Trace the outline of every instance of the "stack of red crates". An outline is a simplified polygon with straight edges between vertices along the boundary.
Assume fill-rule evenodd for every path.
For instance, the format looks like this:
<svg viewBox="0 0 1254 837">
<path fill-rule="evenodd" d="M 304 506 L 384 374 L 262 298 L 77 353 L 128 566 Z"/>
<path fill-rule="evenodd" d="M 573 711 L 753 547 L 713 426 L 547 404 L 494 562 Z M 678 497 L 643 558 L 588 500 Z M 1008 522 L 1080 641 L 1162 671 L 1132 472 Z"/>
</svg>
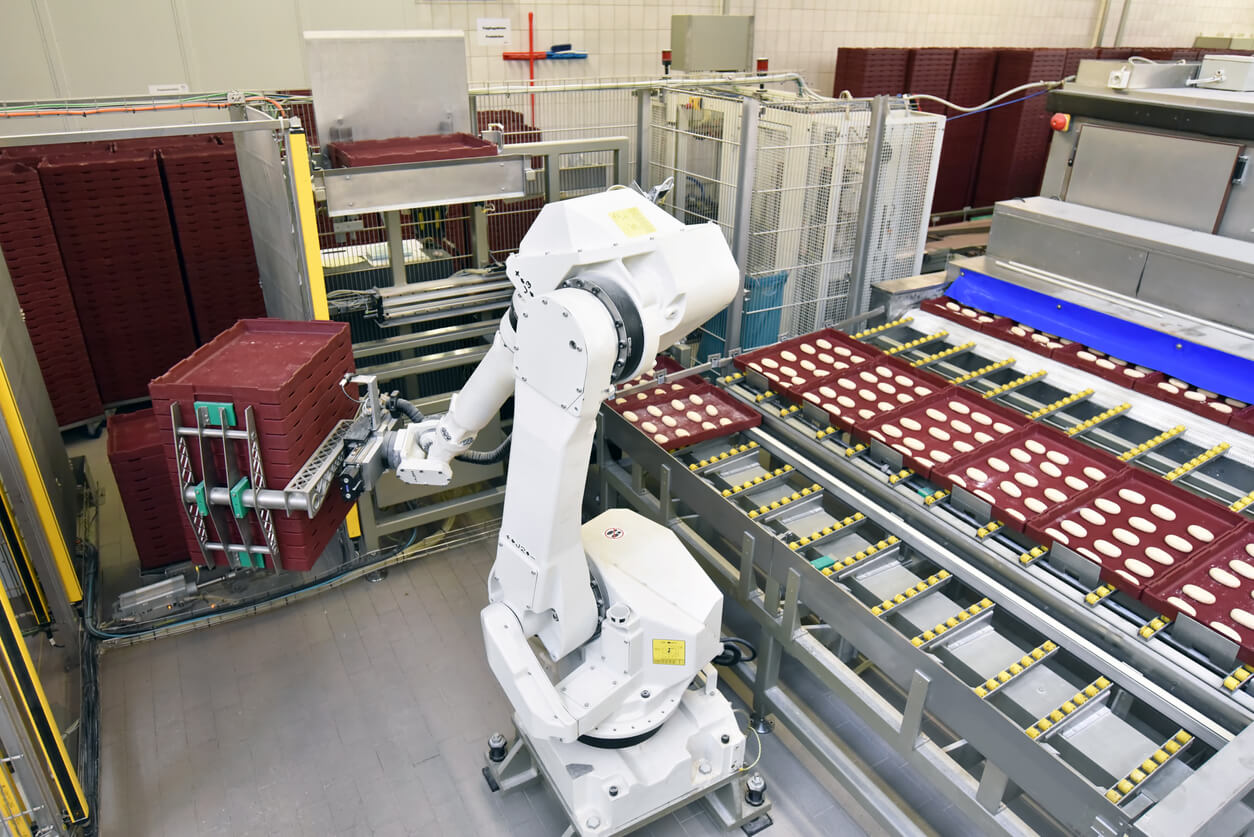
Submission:
<svg viewBox="0 0 1254 837">
<path fill-rule="evenodd" d="M 146 409 L 134 413 L 113 415 L 107 421 L 107 447 L 108 457 L 133 537 L 142 570 L 149 570 L 189 560 L 199 550 L 191 551 L 184 537 L 185 513 L 167 469 L 163 434 L 152 410 Z"/>
<path fill-rule="evenodd" d="M 47 156 L 39 166 L 40 177 L 103 402 L 116 403 L 145 397 L 147 382 L 183 357 L 196 346 L 157 161 L 154 153 L 86 151 L 74 154 Z"/>
<path fill-rule="evenodd" d="M 186 279 L 196 331 L 200 342 L 206 342 L 239 319 L 265 317 L 265 306 L 233 141 L 228 137 L 225 143 L 215 138 L 212 143 L 160 148 L 159 157 Z"/>
<path fill-rule="evenodd" d="M 1050 115 L 1046 107 L 1046 97 L 1042 94 L 1012 105 L 997 108 L 989 112 L 974 198 L 975 205 L 987 206 L 1001 200 L 1038 194 L 1051 138 Z M 1065 49 L 1013 49 L 999 51 L 993 89 L 999 93 L 1030 82 L 1062 79 L 1066 56 Z M 1025 96 L 1043 91 L 1033 90 L 1021 94 Z"/>
<path fill-rule="evenodd" d="M 34 169 L 21 163 L 0 161 L 0 203 L 5 208 L 0 217 L 0 245 L 26 324 L 40 369 L 46 382 L 58 424 L 64 426 L 87 420 L 104 413 L 86 346 L 37 173 Z"/>
<path fill-rule="evenodd" d="M 983 113 L 966 115 L 949 109 L 933 201 L 933 211 L 940 212 L 959 210 L 971 205 L 988 115 Z M 992 94 L 997 53 L 995 49 L 963 48 L 956 51 L 947 98 L 956 105 L 972 107 L 987 101 Z"/>
<path fill-rule="evenodd" d="M 329 322 L 298 322 L 268 319 L 241 320 L 155 380 L 149 386 L 159 427 L 170 439 L 165 444 L 166 463 L 172 478 L 178 483 L 170 405 L 178 402 L 182 426 L 195 426 L 195 402 L 233 403 L 237 428 L 243 429 L 245 408 L 253 407 L 267 488 L 282 489 L 339 421 L 354 416 L 358 404 L 339 387 L 342 376 L 354 368 L 348 324 Z M 333 492 L 312 520 L 303 512 L 273 512 L 282 569 L 309 571 L 332 538 L 352 505 Z M 239 472 L 249 474 L 245 445 L 235 442 Z M 194 445 L 189 444 L 193 470 L 199 480 L 203 473 Z M 190 549 L 197 544 L 189 523 L 184 526 Z M 265 543 L 254 527 L 249 536 L 254 544 Z M 221 461 L 214 466 L 220 481 L 224 474 Z"/>
<path fill-rule="evenodd" d="M 843 47 L 838 50 L 833 95 L 839 97 L 842 90 L 848 90 L 854 97 L 869 97 L 883 94 L 898 95 L 904 91 L 911 50 L 903 48 L 861 48 Z"/>
</svg>

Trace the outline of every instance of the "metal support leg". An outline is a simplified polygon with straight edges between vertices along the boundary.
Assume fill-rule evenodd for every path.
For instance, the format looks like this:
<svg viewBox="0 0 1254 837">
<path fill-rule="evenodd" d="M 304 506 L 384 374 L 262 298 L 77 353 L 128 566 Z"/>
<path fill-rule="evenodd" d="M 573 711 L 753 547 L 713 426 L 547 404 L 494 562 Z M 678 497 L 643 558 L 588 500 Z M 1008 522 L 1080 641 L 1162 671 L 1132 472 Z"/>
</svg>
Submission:
<svg viewBox="0 0 1254 837">
<path fill-rule="evenodd" d="M 649 175 L 649 161 L 652 91 L 644 90 L 638 90 L 634 93 L 637 97 L 636 130 L 635 135 L 636 153 L 634 177 L 638 185 L 647 190 L 651 186 L 646 182 Z"/>
<path fill-rule="evenodd" d="M 848 310 L 851 315 L 862 313 L 869 297 L 867 282 L 873 245 L 872 234 L 875 228 L 874 217 L 887 118 L 890 107 L 890 99 L 886 95 L 873 98 L 863 172 L 856 217 L 857 226 L 851 273 Z"/>
<path fill-rule="evenodd" d="M 766 717 L 770 711 L 769 693 L 777 684 L 782 652 L 782 647 L 764 627 L 759 635 L 758 656 L 753 684 L 753 699 L 750 721 L 759 734 L 772 732 L 773 725 Z"/>
<path fill-rule="evenodd" d="M 501 761 L 494 761 L 489 753 L 485 755 L 485 766 L 482 771 L 485 779 L 493 792 L 511 790 L 539 778 L 539 771 L 535 764 L 530 748 L 523 737 L 515 731 L 515 737 Z"/>
<path fill-rule="evenodd" d="M 1000 808 L 1008 785 L 1008 777 L 999 767 L 991 762 L 986 761 L 984 767 L 978 787 L 976 797 L 977 802 L 988 811 L 995 814 Z"/>
<path fill-rule="evenodd" d="M 740 286 L 727 309 L 724 355 L 728 356 L 741 347 L 741 332 L 746 278 L 748 271 L 748 255 L 751 232 L 750 223 L 756 165 L 759 115 L 763 106 L 756 99 L 746 98 L 743 104 L 740 131 L 741 139 L 737 171 L 734 225 L 732 239 L 733 254 L 740 270 Z"/>
<path fill-rule="evenodd" d="M 481 202 L 471 205 L 471 239 L 472 257 L 474 265 L 479 268 L 484 268 L 491 264 L 490 244 L 488 230 L 488 221 L 485 207 Z"/>
<path fill-rule="evenodd" d="M 929 677 L 920 671 L 915 671 L 911 683 L 902 719 L 899 736 L 896 743 L 896 748 L 903 756 L 915 748 L 920 734 L 927 693 L 931 682 Z"/>
</svg>

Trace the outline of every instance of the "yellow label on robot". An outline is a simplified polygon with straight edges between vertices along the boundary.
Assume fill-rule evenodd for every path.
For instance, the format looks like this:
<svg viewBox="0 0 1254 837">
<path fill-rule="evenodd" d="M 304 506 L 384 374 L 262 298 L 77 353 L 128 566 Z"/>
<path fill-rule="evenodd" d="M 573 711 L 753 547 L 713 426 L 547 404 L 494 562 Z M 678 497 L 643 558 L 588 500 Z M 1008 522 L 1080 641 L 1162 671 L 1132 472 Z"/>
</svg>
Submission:
<svg viewBox="0 0 1254 837">
<path fill-rule="evenodd" d="M 632 238 L 643 236 L 656 232 L 656 228 L 644 215 L 638 207 L 627 208 L 609 213 L 611 219 L 627 237 Z"/>
<path fill-rule="evenodd" d="M 681 666 L 685 664 L 685 641 L 678 640 L 654 639 L 652 644 L 653 650 L 653 663 L 660 665 L 677 665 Z"/>
</svg>

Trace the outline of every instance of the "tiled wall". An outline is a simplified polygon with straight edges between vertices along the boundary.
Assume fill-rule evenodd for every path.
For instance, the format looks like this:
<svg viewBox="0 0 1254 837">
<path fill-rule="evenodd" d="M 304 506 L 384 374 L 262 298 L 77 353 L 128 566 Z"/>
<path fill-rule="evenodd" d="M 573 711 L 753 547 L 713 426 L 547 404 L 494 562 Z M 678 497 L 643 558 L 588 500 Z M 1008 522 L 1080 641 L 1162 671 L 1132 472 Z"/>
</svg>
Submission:
<svg viewBox="0 0 1254 837">
<path fill-rule="evenodd" d="M 496 2 L 469 0 L 290 0 L 282 3 L 251 0 L 128 0 L 126 4 L 59 3 L 54 0 L 9 0 L 0 37 L 0 100 L 146 93 L 150 84 L 185 83 L 198 92 L 237 88 L 292 88 L 306 85 L 300 32 L 310 29 L 474 28 L 479 17 L 510 18 L 514 28 L 514 49 L 526 49 L 527 12 L 534 12 L 537 46 L 568 42 L 591 53 L 588 61 L 540 62 L 537 78 L 626 76 L 659 71 L 659 51 L 669 45 L 670 15 L 678 13 L 756 13 L 756 54 L 769 56 L 774 69 L 800 69 L 820 91 L 829 92 L 837 48 L 844 46 L 1089 46 L 1102 0 L 540 0 Z M 1123 42 L 1139 45 L 1189 45 L 1197 34 L 1240 34 L 1254 32 L 1254 4 L 1248 0 L 1111 0 L 1105 42 L 1110 44 L 1123 2 L 1133 3 Z M 527 64 L 501 61 L 499 47 L 478 47 L 471 36 L 469 76 L 474 83 L 526 79 Z"/>
</svg>

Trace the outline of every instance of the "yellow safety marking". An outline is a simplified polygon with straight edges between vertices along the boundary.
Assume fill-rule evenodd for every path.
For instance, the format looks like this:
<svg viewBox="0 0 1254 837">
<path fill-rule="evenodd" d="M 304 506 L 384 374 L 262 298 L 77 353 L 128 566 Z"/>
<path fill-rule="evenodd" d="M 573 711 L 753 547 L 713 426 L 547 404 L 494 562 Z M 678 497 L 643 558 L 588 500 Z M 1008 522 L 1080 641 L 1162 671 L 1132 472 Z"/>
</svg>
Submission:
<svg viewBox="0 0 1254 837">
<path fill-rule="evenodd" d="M 925 505 L 932 505 L 941 500 L 949 496 L 949 492 L 943 489 L 939 489 L 926 497 L 924 500 Z"/>
<path fill-rule="evenodd" d="M 17 561 L 21 561 L 25 571 L 17 573 L 37 623 L 42 624 L 50 622 L 51 616 L 46 596 L 34 565 L 30 557 L 29 550 L 24 536 L 19 528 L 4 486 L 0 483 L 0 513 L 5 515 L 16 543 L 10 545 Z"/>
<path fill-rule="evenodd" d="M 925 357 L 919 360 L 911 362 L 911 366 L 916 368 L 971 349 L 975 347 L 975 342 L 971 341 L 966 343 L 960 344 Z"/>
<path fill-rule="evenodd" d="M 629 238 L 636 238 L 655 233 L 657 228 L 649 221 L 637 206 L 610 212 L 609 217 L 625 236 Z"/>
<path fill-rule="evenodd" d="M 913 321 L 913 317 L 905 317 L 903 318 L 861 331 L 851 335 L 853 339 L 860 340 L 868 336 L 876 334 L 898 326 L 907 324 Z"/>
<path fill-rule="evenodd" d="M 1083 399 L 1090 397 L 1094 394 L 1094 390 L 1090 389 L 1086 389 L 1079 392 L 1069 395 L 1050 404 L 1045 405 L 1032 412 L 1027 414 L 1028 418 L 1034 420 L 1041 418 L 1060 409 Z"/>
<path fill-rule="evenodd" d="M 779 410 L 779 417 L 785 417 L 800 410 L 800 405 L 797 404 L 793 404 Z"/>
<path fill-rule="evenodd" d="M 1235 670 L 1224 679 L 1223 684 L 1227 690 L 1234 692 L 1246 683 L 1254 673 L 1254 666 L 1244 665 Z"/>
<path fill-rule="evenodd" d="M 346 518 L 346 523 L 348 535 L 352 538 L 360 537 L 361 533 L 360 517 L 356 503 L 350 510 Z"/>
<path fill-rule="evenodd" d="M 968 608 L 959 611 L 944 621 L 912 638 L 911 642 L 915 647 L 919 647 L 957 627 L 979 613 L 992 606 L 991 600 L 985 599 Z M 988 601 L 988 605 L 983 604 Z"/>
<path fill-rule="evenodd" d="M 767 474 L 758 476 L 744 482 L 729 489 L 725 489 L 722 493 L 725 497 L 737 494 L 754 487 L 762 484 L 767 481 L 785 474 L 794 470 L 790 464 L 786 464 Z M 818 488 L 816 483 L 814 489 Z"/>
<path fill-rule="evenodd" d="M 1022 565 L 1026 565 L 1030 564 L 1042 556 L 1048 553 L 1048 547 L 1038 545 L 1020 555 L 1019 560 Z"/>
<path fill-rule="evenodd" d="M 739 380 L 744 377 L 744 372 L 736 372 L 726 376 L 721 379 L 721 383 L 732 383 Z"/>
<path fill-rule="evenodd" d="M 26 810 L 26 804 L 11 775 L 8 764 L 0 764 L 0 814 L 5 822 L 7 834 L 11 837 L 31 837 L 32 833 L 30 816 L 22 813 Z"/>
<path fill-rule="evenodd" d="M 652 662 L 657 665 L 670 665 L 681 666 L 685 664 L 685 641 L 669 639 L 653 639 L 652 644 Z"/>
<path fill-rule="evenodd" d="M 832 565 L 821 570 L 823 575 L 830 576 L 837 572 L 845 569 L 899 542 L 896 536 L 891 535 L 886 538 L 877 542 L 854 554 L 835 561 Z"/>
<path fill-rule="evenodd" d="M 863 443 L 859 443 L 851 447 L 847 447 L 845 450 L 845 457 L 851 457 L 867 449 L 867 445 Z"/>
<path fill-rule="evenodd" d="M 768 512 L 782 507 L 807 495 L 799 491 L 795 491 L 790 495 L 786 496 L 767 504 L 761 505 L 756 509 L 748 511 L 748 516 L 752 519 Z"/>
<path fill-rule="evenodd" d="M 1242 511 L 1254 502 L 1254 492 L 1251 492 L 1233 503 L 1228 507 L 1235 512 L 1240 512 Z"/>
<path fill-rule="evenodd" d="M 816 439 L 821 439 L 836 432 L 836 429 L 830 425 L 816 431 L 815 436 Z"/>
<path fill-rule="evenodd" d="M 1107 584 L 1103 584 L 1087 594 L 1085 598 L 1086 604 L 1092 606 L 1097 604 L 1114 593 L 1116 589 L 1113 585 Z"/>
<path fill-rule="evenodd" d="M 1158 434 L 1145 442 L 1127 449 L 1118 456 L 1119 461 L 1127 462 L 1136 457 L 1180 434 L 1186 430 L 1185 425 L 1176 425 L 1168 430 Z"/>
<path fill-rule="evenodd" d="M 941 569 L 932 575 L 913 586 L 871 608 L 872 615 L 880 616 L 917 595 L 936 585 L 951 576 L 947 570 Z M 986 598 L 983 602 L 991 604 Z"/>
<path fill-rule="evenodd" d="M 51 783 L 61 800 L 63 811 L 68 812 L 71 821 L 79 822 L 90 814 L 76 771 L 76 762 L 70 758 L 56 720 L 50 708 L 40 680 L 8 597 L 0 594 L 0 602 L 9 637 L 13 638 L 17 651 L 16 658 L 7 651 L 4 644 L 0 642 L 0 656 L 7 671 L 10 683 L 19 685 L 10 691 L 31 729 L 37 733 L 42 725 L 48 729 L 49 735 L 34 734 L 30 739 L 38 743 L 42 756 L 42 764 L 51 766 L 53 762 L 49 748 L 51 743 L 70 782 L 70 787 L 65 787 L 56 777 L 57 770 L 49 769 Z M 36 702 L 34 706 L 28 699 L 26 690 L 21 684 L 23 680 L 28 682 Z M 74 817 L 74 811 L 83 812 L 81 817 Z M 71 806 L 71 794 L 75 804 Z"/>
<path fill-rule="evenodd" d="M 1106 792 L 1105 798 L 1118 805 L 1155 771 L 1159 769 L 1191 742 L 1193 736 L 1183 730 L 1179 730 L 1174 736 L 1166 741 L 1163 746 L 1154 753 L 1138 767 L 1132 769 L 1127 776 L 1119 781 Z"/>
<path fill-rule="evenodd" d="M 993 693 L 1033 666 L 1047 658 L 1056 651 L 1058 647 L 1054 642 L 1047 640 L 1026 654 L 1018 661 L 1012 664 L 973 689 L 977 696 L 984 698 Z"/>
<path fill-rule="evenodd" d="M 1034 739 L 1064 720 L 1086 703 L 1099 697 L 1111 687 L 1111 681 L 1104 677 L 1099 677 L 1054 710 L 1039 719 L 1033 724 L 1024 729 L 1025 734 Z"/>
<path fill-rule="evenodd" d="M 942 330 L 937 332 L 917 338 L 913 340 L 885 350 L 885 354 L 894 355 L 904 352 L 924 344 L 948 337 L 948 331 Z"/>
<path fill-rule="evenodd" d="M 751 441 L 746 444 L 742 444 L 738 446 L 733 446 L 726 451 L 713 455 L 707 459 L 702 459 L 696 464 L 690 464 L 689 468 L 691 472 L 719 461 L 725 460 L 730 457 L 743 452 L 757 448 L 759 444 L 754 441 Z M 790 470 L 792 466 L 788 466 Z"/>
<path fill-rule="evenodd" d="M 1164 478 L 1170 481 L 1177 479 L 1210 460 L 1224 453 L 1230 448 L 1230 443 L 1222 442 L 1186 462 L 1164 475 Z"/>
<path fill-rule="evenodd" d="M 1104 422 L 1109 419 L 1130 409 L 1131 405 L 1125 402 L 1103 411 L 1080 423 L 1067 429 L 1063 432 L 1068 436 L 1073 436 L 1085 431 Z"/>
<path fill-rule="evenodd" d="M 788 546 L 790 550 L 795 550 L 820 540 L 865 518 L 863 512 L 857 512 L 853 514 L 835 522 L 829 526 L 825 527 L 795 541 L 789 542 Z"/>
<path fill-rule="evenodd" d="M 952 379 L 952 383 L 958 385 L 964 384 L 970 381 L 988 374 L 998 369 L 1012 365 L 1016 362 L 1015 358 L 1011 357 L 995 362 Z"/>
<path fill-rule="evenodd" d="M 1001 385 L 981 394 L 984 399 L 990 399 L 1020 387 L 1032 381 L 1045 376 L 1046 370 L 1039 370 L 1025 375 Z"/>
<path fill-rule="evenodd" d="M 62 584 L 71 604 L 82 600 L 82 591 L 60 523 L 55 512 L 44 476 L 41 472 L 4 365 L 0 361 L 0 412 L 8 429 L 21 471 L 27 484 L 34 507 Z"/>
<path fill-rule="evenodd" d="M 1159 615 L 1149 621 L 1139 629 L 1138 633 L 1141 638 L 1146 640 L 1150 639 L 1170 624 L 1172 619 L 1169 617 Z"/>
</svg>

